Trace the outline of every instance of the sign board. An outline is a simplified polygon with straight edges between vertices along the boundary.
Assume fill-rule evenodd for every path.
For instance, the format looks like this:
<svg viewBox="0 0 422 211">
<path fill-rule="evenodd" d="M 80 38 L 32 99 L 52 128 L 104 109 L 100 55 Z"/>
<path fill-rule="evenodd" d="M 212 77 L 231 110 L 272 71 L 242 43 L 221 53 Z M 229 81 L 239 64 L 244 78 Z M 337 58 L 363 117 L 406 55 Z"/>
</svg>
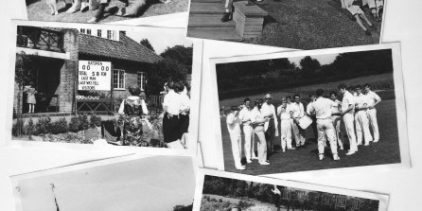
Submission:
<svg viewBox="0 0 422 211">
<path fill-rule="evenodd" d="M 111 62 L 103 61 L 93 61 L 79 60 L 78 79 L 78 90 L 97 91 L 111 91 Z"/>
</svg>

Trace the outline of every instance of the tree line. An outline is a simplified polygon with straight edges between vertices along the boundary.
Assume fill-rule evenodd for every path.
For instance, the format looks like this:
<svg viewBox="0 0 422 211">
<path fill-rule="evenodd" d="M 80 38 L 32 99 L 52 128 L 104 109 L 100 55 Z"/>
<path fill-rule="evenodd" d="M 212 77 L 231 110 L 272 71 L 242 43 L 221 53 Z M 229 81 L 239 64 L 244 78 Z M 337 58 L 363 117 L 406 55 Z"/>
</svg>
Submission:
<svg viewBox="0 0 422 211">
<path fill-rule="evenodd" d="M 285 58 L 243 62 L 222 64 L 218 64 L 216 68 L 217 72 L 218 89 L 221 99 L 238 94 L 246 93 L 251 94 L 250 91 L 257 93 L 269 90 L 297 87 L 307 85 L 318 84 L 348 79 L 359 77 L 393 72 L 392 53 L 390 49 L 377 50 L 342 53 L 338 55 L 332 63 L 321 65 L 317 59 L 307 56 L 301 59 L 298 65 Z"/>
</svg>

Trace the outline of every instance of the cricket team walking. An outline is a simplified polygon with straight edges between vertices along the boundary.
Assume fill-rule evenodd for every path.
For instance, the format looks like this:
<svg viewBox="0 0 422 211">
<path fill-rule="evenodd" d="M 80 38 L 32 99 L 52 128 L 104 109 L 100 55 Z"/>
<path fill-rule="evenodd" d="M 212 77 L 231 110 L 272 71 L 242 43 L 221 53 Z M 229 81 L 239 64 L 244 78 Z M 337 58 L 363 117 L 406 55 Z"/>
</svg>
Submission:
<svg viewBox="0 0 422 211">
<path fill-rule="evenodd" d="M 319 89 L 313 94 L 309 96 L 309 101 L 305 107 L 299 94 L 281 97 L 281 104 L 277 106 L 271 103 L 272 99 L 271 94 L 266 94 L 263 98 L 252 102 L 250 98 L 245 98 L 241 106 L 232 106 L 226 117 L 226 122 L 231 141 L 233 155 L 236 169 L 242 170 L 247 167 L 241 162 L 242 156 L 246 157 L 246 164 L 250 164 L 256 159 L 260 165 L 270 165 L 269 158 L 275 151 L 273 143 L 275 137 L 280 137 L 281 152 L 298 149 L 307 145 L 306 133 L 308 128 L 312 129 L 317 145 L 319 161 L 325 159 L 325 148 L 330 148 L 332 159 L 336 161 L 341 160 L 338 151 L 348 149 L 345 154 L 350 156 L 358 152 L 358 145 L 368 146 L 379 141 L 380 137 L 377 119 L 376 105 L 381 102 L 380 96 L 374 92 L 369 84 L 350 87 L 340 83 L 337 91 L 326 93 L 323 89 Z"/>
</svg>

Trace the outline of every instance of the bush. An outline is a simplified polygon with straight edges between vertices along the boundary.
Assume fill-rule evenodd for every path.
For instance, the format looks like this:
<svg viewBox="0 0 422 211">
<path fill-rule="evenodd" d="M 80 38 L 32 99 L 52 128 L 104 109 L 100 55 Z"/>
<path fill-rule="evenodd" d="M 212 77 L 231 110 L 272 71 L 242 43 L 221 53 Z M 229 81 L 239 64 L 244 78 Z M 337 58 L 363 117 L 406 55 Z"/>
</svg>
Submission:
<svg viewBox="0 0 422 211">
<path fill-rule="evenodd" d="M 34 135 L 45 134 L 49 133 L 51 128 L 51 118 L 49 117 L 41 117 L 38 121 L 36 125 L 35 126 L 35 130 Z"/>
<path fill-rule="evenodd" d="M 69 131 L 73 132 L 77 132 L 80 131 L 81 126 L 81 122 L 79 117 L 77 116 L 75 116 L 71 118 L 69 125 Z"/>
<path fill-rule="evenodd" d="M 28 123 L 25 127 L 24 125 L 24 132 L 25 134 L 30 136 L 34 134 L 36 130 L 34 123 L 32 119 L 33 118 L 29 119 Z"/>
<path fill-rule="evenodd" d="M 255 204 L 253 203 L 242 200 L 240 201 L 239 201 L 238 205 L 242 210 L 252 206 Z"/>
<path fill-rule="evenodd" d="M 89 117 L 85 114 L 84 114 L 80 116 L 79 116 L 81 124 L 80 130 L 85 130 L 89 128 L 89 123 L 90 125 L 88 118 Z"/>
<path fill-rule="evenodd" d="M 69 129 L 67 120 L 65 118 L 61 118 L 61 119 L 55 122 L 51 123 L 49 131 L 51 132 L 49 133 L 55 134 L 64 133 L 68 132 Z"/>
<path fill-rule="evenodd" d="M 92 127 L 96 127 L 101 126 L 102 121 L 101 117 L 94 115 L 93 114 L 90 118 L 89 126 Z"/>
</svg>

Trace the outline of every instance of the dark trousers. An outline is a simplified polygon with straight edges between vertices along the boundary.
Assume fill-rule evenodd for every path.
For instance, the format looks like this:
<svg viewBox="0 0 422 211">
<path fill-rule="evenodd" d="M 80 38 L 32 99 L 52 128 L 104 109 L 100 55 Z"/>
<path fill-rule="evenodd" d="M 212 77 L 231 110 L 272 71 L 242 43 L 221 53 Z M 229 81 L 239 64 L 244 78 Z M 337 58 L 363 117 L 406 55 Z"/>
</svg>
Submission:
<svg viewBox="0 0 422 211">
<path fill-rule="evenodd" d="M 267 145 L 267 159 L 269 159 L 269 156 L 273 153 L 274 147 L 273 142 L 274 138 L 275 128 L 274 119 L 270 119 L 269 124 L 269 126 L 266 132 L 265 133 L 265 137 Z"/>
</svg>

